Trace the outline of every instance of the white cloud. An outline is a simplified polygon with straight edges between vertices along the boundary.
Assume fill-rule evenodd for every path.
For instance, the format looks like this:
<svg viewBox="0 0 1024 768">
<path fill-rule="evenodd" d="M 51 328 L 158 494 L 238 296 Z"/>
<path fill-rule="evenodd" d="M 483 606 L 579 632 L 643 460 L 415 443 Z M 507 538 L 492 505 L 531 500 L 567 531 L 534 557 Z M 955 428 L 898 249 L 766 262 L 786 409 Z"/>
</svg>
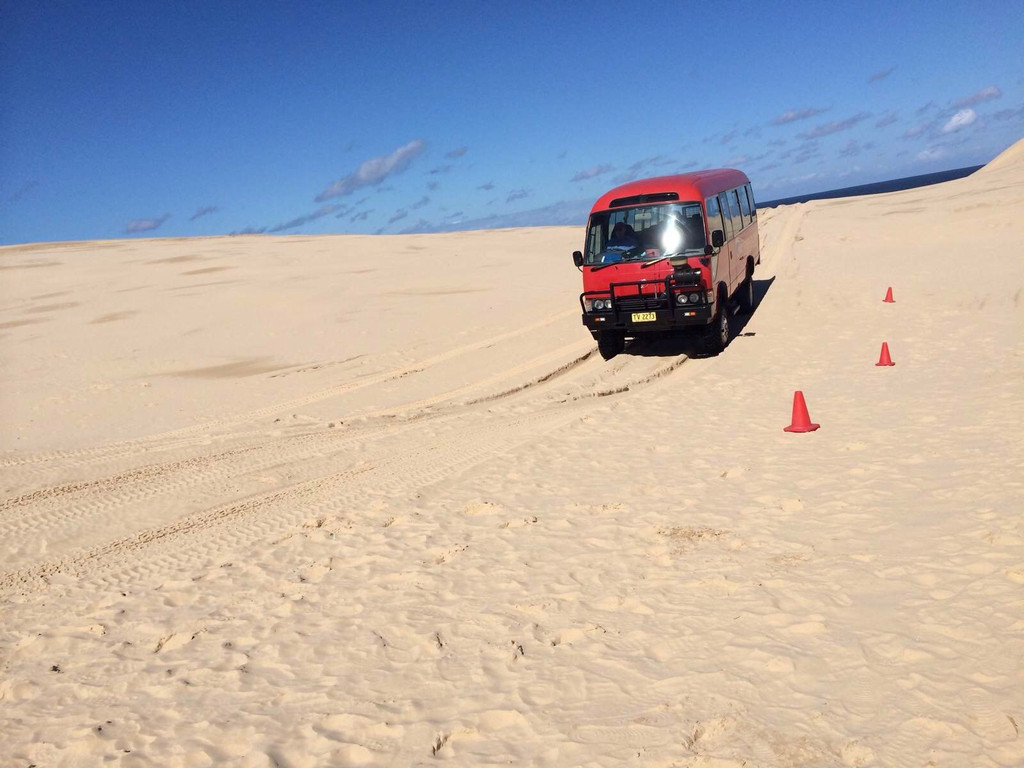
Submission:
<svg viewBox="0 0 1024 768">
<path fill-rule="evenodd" d="M 570 180 L 570 182 L 576 182 L 586 180 L 606 173 L 614 169 L 612 165 L 598 165 L 586 170 L 577 172 Z"/>
<path fill-rule="evenodd" d="M 466 220 L 457 219 L 462 213 L 454 215 L 439 223 L 433 223 L 423 219 L 400 231 L 404 233 L 431 232 L 465 230 L 478 230 L 517 227 L 529 227 L 563 225 L 583 226 L 587 219 L 588 213 L 593 202 L 591 198 L 561 201 L 541 207 L 519 212 L 493 215 L 481 218 Z"/>
<path fill-rule="evenodd" d="M 934 147 L 924 150 L 916 155 L 917 159 L 923 161 L 927 161 L 939 159 L 946 155 L 945 149 Z"/>
<path fill-rule="evenodd" d="M 831 122 L 820 125 L 806 132 L 798 134 L 799 137 L 807 139 L 818 138 L 838 132 L 847 130 L 853 127 L 860 122 L 870 117 L 871 113 L 861 112 L 853 116 L 844 120 Z"/>
<path fill-rule="evenodd" d="M 24 184 L 13 193 L 7 197 L 4 203 L 9 204 L 17 202 L 36 188 L 40 183 L 36 180 L 32 180 Z"/>
<path fill-rule="evenodd" d="M 314 199 L 319 203 L 333 197 L 346 196 L 361 188 L 378 185 L 391 175 L 403 172 L 417 156 L 423 152 L 426 146 L 424 141 L 417 139 L 397 149 L 389 155 L 373 158 L 364 162 L 357 171 L 334 182 Z"/>
<path fill-rule="evenodd" d="M 344 210 L 342 204 L 328 204 L 309 214 L 298 217 L 287 222 L 276 225 L 265 230 L 270 233 L 274 233 L 299 227 L 328 215 L 342 210 L 343 212 L 336 217 L 339 218 L 344 215 Z"/>
<path fill-rule="evenodd" d="M 825 111 L 824 109 L 816 108 L 807 108 L 798 110 L 791 109 L 787 110 L 772 120 L 772 124 L 777 125 L 783 125 L 792 122 L 810 118 Z"/>
<path fill-rule="evenodd" d="M 625 172 L 614 179 L 614 184 L 620 184 L 640 178 L 642 169 L 653 166 L 661 166 L 675 162 L 662 155 L 656 155 L 656 156 L 645 158 L 632 164 L 627 168 Z M 571 181 L 583 180 L 575 177 Z"/>
<path fill-rule="evenodd" d="M 1001 90 L 995 86 L 989 86 L 984 88 L 976 93 L 961 99 L 952 106 L 955 108 L 960 108 L 972 106 L 976 104 L 1000 98 L 1002 94 Z"/>
<path fill-rule="evenodd" d="M 880 119 L 875 125 L 876 128 L 881 128 L 897 122 L 899 118 L 897 112 L 890 112 Z"/>
<path fill-rule="evenodd" d="M 973 109 L 968 108 L 960 110 L 954 114 L 941 130 L 942 133 L 948 133 L 955 132 L 972 124 L 976 121 L 977 116 Z"/>
<path fill-rule="evenodd" d="M 133 234 L 145 232 L 154 230 L 162 226 L 165 221 L 170 218 L 170 214 L 165 214 L 158 218 L 138 219 L 129 221 L 126 228 L 126 233 Z"/>
<path fill-rule="evenodd" d="M 860 153 L 861 147 L 856 140 L 851 139 L 847 143 L 839 152 L 839 157 L 851 157 Z"/>
<path fill-rule="evenodd" d="M 1024 117 L 1024 105 L 1016 108 L 1001 110 L 992 114 L 992 117 L 997 120 L 1002 120 L 1015 119 Z"/>
<path fill-rule="evenodd" d="M 190 217 L 189 221 L 193 221 L 204 216 L 218 211 L 220 209 L 216 206 L 205 206 L 200 208 Z"/>
<path fill-rule="evenodd" d="M 869 79 L 869 84 L 883 80 L 895 71 L 896 67 L 894 66 L 882 71 L 876 73 L 872 75 Z"/>
</svg>

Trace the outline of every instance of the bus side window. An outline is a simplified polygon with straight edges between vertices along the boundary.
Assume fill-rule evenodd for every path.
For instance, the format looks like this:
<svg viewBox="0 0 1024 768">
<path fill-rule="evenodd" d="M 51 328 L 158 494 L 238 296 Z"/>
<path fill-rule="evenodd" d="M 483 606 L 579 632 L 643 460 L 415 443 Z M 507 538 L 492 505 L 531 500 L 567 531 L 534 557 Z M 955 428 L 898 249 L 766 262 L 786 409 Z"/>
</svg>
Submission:
<svg viewBox="0 0 1024 768">
<path fill-rule="evenodd" d="M 749 200 L 749 205 L 751 210 L 752 218 L 756 220 L 757 213 L 756 208 L 756 204 L 750 184 L 746 184 L 745 187 L 746 193 Z"/>
<path fill-rule="evenodd" d="M 738 188 L 739 201 L 743 216 L 744 224 L 746 227 L 752 220 L 752 216 L 749 201 L 746 192 L 746 186 Z"/>
<path fill-rule="evenodd" d="M 604 243 L 607 239 L 606 225 L 604 226 L 591 226 L 590 233 L 590 240 L 587 247 L 589 254 L 595 255 L 601 253 Z"/>
<path fill-rule="evenodd" d="M 736 189 L 731 189 L 727 193 L 733 225 L 734 234 L 738 234 L 744 227 L 744 224 L 741 213 Z"/>
<path fill-rule="evenodd" d="M 718 196 L 718 203 L 721 210 L 722 218 L 724 226 L 724 230 L 726 241 L 730 240 L 734 236 L 733 225 L 727 201 L 724 193 Z"/>
<path fill-rule="evenodd" d="M 719 202 L 717 197 L 711 197 L 706 199 L 705 203 L 707 222 L 707 226 L 709 234 L 714 232 L 717 229 L 726 232 L 722 220 Z"/>
</svg>

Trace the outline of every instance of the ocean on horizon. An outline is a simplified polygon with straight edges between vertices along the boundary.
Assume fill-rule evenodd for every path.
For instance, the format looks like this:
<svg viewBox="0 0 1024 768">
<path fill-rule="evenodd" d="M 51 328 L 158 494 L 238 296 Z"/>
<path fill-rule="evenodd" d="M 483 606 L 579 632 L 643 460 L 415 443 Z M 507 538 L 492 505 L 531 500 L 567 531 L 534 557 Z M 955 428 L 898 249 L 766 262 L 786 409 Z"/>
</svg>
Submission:
<svg viewBox="0 0 1024 768">
<path fill-rule="evenodd" d="M 756 203 L 757 209 L 807 202 L 812 200 L 840 198 L 875 194 L 898 191 L 936 184 L 968 176 L 984 166 L 978 165 L 908 177 L 818 192 L 761 202 Z"/>
</svg>

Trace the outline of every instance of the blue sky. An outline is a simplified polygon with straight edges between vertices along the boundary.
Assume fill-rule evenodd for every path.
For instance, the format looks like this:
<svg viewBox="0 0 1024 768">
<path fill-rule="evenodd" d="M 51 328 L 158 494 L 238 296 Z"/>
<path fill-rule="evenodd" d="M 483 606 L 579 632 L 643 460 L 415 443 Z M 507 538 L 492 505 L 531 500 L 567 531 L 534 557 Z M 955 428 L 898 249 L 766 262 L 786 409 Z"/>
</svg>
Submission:
<svg viewBox="0 0 1024 768">
<path fill-rule="evenodd" d="M 10 0 L 0 13 L 0 243 L 275 231 L 282 234 L 375 233 L 580 223 L 597 195 L 626 179 L 731 165 L 747 171 L 761 200 L 984 163 L 1024 135 L 1024 70 L 1018 46 L 1024 35 L 1024 6 L 1019 2 L 784 3 L 610 2 L 513 3 L 209 2 L 34 2 Z"/>
</svg>

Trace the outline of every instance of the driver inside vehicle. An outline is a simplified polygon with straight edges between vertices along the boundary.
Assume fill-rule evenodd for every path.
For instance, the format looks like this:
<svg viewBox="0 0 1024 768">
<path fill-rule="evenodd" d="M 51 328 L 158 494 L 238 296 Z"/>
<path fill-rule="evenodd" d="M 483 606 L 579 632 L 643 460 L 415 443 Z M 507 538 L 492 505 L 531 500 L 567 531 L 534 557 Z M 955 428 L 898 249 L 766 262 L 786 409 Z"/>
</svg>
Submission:
<svg viewBox="0 0 1024 768">
<path fill-rule="evenodd" d="M 639 246 L 639 242 L 632 227 L 625 223 L 620 221 L 615 224 L 610 237 L 606 244 L 607 248 L 631 248 Z"/>
</svg>

